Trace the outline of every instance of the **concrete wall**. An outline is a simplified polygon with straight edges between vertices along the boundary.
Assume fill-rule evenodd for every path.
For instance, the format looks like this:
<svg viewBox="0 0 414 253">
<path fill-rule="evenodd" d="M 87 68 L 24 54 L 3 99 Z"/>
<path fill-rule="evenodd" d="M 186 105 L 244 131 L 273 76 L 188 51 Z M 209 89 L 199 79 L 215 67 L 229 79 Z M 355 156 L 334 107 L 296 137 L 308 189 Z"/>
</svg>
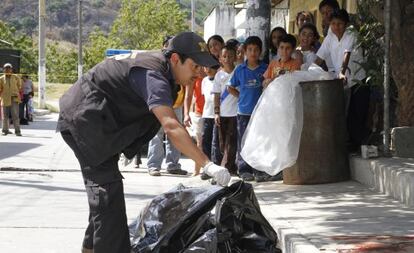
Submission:
<svg viewBox="0 0 414 253">
<path fill-rule="evenodd" d="M 217 19 L 216 28 L 216 34 L 217 34 L 221 35 L 224 39 L 225 41 L 232 38 L 235 38 L 236 34 L 235 23 L 236 10 L 230 5 L 219 5 L 216 9 L 216 21 Z"/>
<path fill-rule="evenodd" d="M 209 16 L 207 16 L 204 22 L 204 40 L 207 41 L 209 37 L 210 37 L 215 34 L 216 26 L 216 9 L 214 9 L 210 12 Z"/>
<path fill-rule="evenodd" d="M 289 0 L 284 0 L 279 4 L 273 7 L 271 11 L 271 29 L 278 26 L 282 27 L 286 29 L 288 25 L 289 18 Z"/>
<path fill-rule="evenodd" d="M 246 9 L 242 9 L 240 10 L 239 10 L 235 17 L 236 39 L 237 38 L 244 38 L 245 40 L 246 26 Z"/>
<path fill-rule="evenodd" d="M 236 10 L 230 5 L 221 4 L 213 9 L 209 16 L 205 19 L 204 24 L 204 39 L 207 41 L 209 37 L 216 34 L 221 35 L 225 41 L 236 36 L 235 22 Z"/>
</svg>

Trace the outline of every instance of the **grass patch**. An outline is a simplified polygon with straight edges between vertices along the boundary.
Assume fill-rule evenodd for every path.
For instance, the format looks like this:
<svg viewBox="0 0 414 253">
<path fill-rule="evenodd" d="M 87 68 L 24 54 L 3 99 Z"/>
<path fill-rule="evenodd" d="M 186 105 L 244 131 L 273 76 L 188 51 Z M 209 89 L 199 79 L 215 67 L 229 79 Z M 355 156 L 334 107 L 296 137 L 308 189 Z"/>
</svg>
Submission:
<svg viewBox="0 0 414 253">
<path fill-rule="evenodd" d="M 59 100 L 59 98 L 74 84 L 58 83 L 47 83 L 46 86 L 46 100 Z M 34 82 L 35 96 L 37 100 L 38 85 L 38 82 Z"/>
</svg>

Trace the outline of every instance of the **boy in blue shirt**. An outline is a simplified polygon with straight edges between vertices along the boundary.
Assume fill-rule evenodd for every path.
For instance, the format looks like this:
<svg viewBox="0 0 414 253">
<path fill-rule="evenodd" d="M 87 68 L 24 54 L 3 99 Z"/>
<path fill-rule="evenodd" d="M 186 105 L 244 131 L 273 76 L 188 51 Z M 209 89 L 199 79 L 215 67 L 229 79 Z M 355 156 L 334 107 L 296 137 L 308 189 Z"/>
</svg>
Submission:
<svg viewBox="0 0 414 253">
<path fill-rule="evenodd" d="M 262 89 L 263 75 L 267 68 L 267 64 L 260 61 L 260 57 L 262 50 L 262 42 L 260 38 L 256 36 L 249 36 L 245 42 L 245 53 L 247 60 L 236 68 L 233 76 L 230 81 L 230 85 L 227 90 L 234 96 L 238 97 L 237 128 L 238 134 L 237 138 L 238 146 L 238 170 L 240 178 L 246 181 L 251 181 L 255 179 L 258 183 L 264 181 L 270 176 L 254 169 L 244 161 L 240 155 L 242 138 L 256 104 L 262 93 Z"/>
</svg>

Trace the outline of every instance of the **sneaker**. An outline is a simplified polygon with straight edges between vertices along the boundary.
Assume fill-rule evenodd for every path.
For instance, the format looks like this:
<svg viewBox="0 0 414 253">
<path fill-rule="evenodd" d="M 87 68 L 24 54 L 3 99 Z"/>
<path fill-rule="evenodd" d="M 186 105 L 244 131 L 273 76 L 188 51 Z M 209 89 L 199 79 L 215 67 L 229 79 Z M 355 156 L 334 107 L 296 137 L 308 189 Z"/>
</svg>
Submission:
<svg viewBox="0 0 414 253">
<path fill-rule="evenodd" d="M 256 178 L 253 176 L 253 174 L 246 172 L 245 173 L 241 173 L 240 178 L 244 181 L 252 181 Z"/>
<path fill-rule="evenodd" d="M 167 169 L 167 172 L 171 174 L 178 175 L 187 175 L 188 172 L 185 170 L 179 169 L 181 168 L 178 168 L 174 169 Z"/>
<path fill-rule="evenodd" d="M 205 173 L 201 173 L 200 176 L 201 180 L 207 180 L 213 178 Z"/>
<path fill-rule="evenodd" d="M 5 135 L 12 134 L 12 132 L 8 130 L 6 131 L 2 131 L 2 135 Z"/>
<path fill-rule="evenodd" d="M 149 168 L 148 171 L 149 175 L 154 176 L 161 176 L 161 174 L 160 169 L 156 168 Z"/>
<path fill-rule="evenodd" d="M 259 175 L 255 175 L 255 181 L 259 183 L 260 182 L 264 182 L 269 180 L 267 179 L 271 177 L 270 176 L 266 174 L 257 174 Z"/>
<path fill-rule="evenodd" d="M 279 173 L 273 176 L 268 177 L 267 180 L 268 181 L 278 181 L 283 180 L 283 172 L 279 172 Z"/>
<path fill-rule="evenodd" d="M 210 182 L 212 186 L 213 185 L 217 185 L 217 182 L 213 177 Z"/>
<path fill-rule="evenodd" d="M 16 132 L 15 135 L 17 136 L 21 136 L 23 135 L 19 132 Z"/>
</svg>

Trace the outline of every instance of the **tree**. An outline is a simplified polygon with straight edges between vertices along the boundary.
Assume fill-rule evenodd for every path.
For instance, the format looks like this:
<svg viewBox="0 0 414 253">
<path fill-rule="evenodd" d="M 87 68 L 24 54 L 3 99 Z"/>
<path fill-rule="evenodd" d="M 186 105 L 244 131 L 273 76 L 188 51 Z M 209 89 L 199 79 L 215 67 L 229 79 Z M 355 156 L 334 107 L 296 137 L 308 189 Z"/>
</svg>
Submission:
<svg viewBox="0 0 414 253">
<path fill-rule="evenodd" d="M 88 41 L 84 48 L 84 70 L 89 70 L 90 69 L 105 58 L 105 50 L 112 48 L 122 48 L 119 38 L 113 37 L 111 38 L 103 33 L 100 29 L 96 28 L 94 32 L 92 32 L 88 39 Z"/>
<path fill-rule="evenodd" d="M 395 82 L 398 89 L 398 122 L 400 126 L 414 126 L 414 55 L 412 46 L 414 39 L 414 2 L 411 0 L 396 0 L 391 2 L 391 35 L 390 58 L 392 77 Z M 383 23 L 384 17 L 383 18 L 384 1 L 380 0 L 369 0 L 371 13 L 379 22 Z"/>
<path fill-rule="evenodd" d="M 10 42 L 13 45 L 9 46 L 4 44 L 3 48 L 10 48 L 22 51 L 21 65 L 20 72 L 23 73 L 37 73 L 37 49 L 33 46 L 33 42 L 31 38 L 27 36 L 19 34 L 16 29 L 5 23 L 0 20 L 0 39 Z"/>
<path fill-rule="evenodd" d="M 77 72 L 77 51 L 73 48 L 64 48 L 56 42 L 50 43 L 47 46 L 46 62 L 47 72 L 47 81 L 54 83 L 73 83 L 78 79 Z"/>
<path fill-rule="evenodd" d="M 172 35 L 188 29 L 188 25 L 186 22 L 186 13 L 179 9 L 180 7 L 175 0 L 123 0 L 121 9 L 117 18 L 114 23 L 111 34 L 111 37 L 119 38 L 126 48 L 144 50 L 160 48 L 164 37 L 168 35 Z"/>
</svg>

